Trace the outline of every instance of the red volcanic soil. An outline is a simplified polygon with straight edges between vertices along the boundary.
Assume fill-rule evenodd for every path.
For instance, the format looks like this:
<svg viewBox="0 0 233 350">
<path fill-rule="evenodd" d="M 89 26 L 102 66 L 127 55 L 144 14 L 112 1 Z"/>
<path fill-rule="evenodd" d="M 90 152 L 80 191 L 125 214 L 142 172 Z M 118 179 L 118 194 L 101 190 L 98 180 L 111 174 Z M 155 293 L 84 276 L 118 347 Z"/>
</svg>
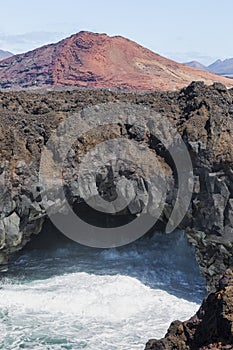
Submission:
<svg viewBox="0 0 233 350">
<path fill-rule="evenodd" d="M 201 70 L 194 69 L 165 58 L 143 47 L 132 41 L 120 36 L 110 37 L 105 34 L 97 34 L 89 32 L 80 32 L 55 44 L 47 45 L 29 52 L 11 57 L 0 62 L 0 88 L 18 89 L 22 88 L 71 87 L 104 88 L 109 88 L 131 90 L 172 90 L 184 87 L 193 81 L 201 80 L 208 84 L 215 82 L 220 82 L 228 86 L 233 86 L 233 81 Z"/>
</svg>

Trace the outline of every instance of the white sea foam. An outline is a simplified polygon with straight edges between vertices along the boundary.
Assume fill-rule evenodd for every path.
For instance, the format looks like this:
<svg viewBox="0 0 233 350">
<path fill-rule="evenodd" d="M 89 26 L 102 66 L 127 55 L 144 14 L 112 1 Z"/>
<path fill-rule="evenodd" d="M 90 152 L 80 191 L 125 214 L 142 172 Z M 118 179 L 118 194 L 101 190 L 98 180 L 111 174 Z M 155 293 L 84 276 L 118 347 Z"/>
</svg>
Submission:
<svg viewBox="0 0 233 350">
<path fill-rule="evenodd" d="M 104 250 L 93 249 L 64 241 L 48 247 L 42 245 L 39 249 L 36 243 L 33 249 L 23 252 L 16 260 L 0 286 L 0 350 L 17 350 L 21 349 L 38 350 L 86 349 L 91 350 L 130 350 L 143 349 L 148 339 L 152 337 L 163 337 L 171 321 L 178 319 L 183 320 L 188 318 L 195 313 L 203 295 L 204 282 L 200 277 L 194 257 L 194 253 L 181 231 L 168 235 L 157 235 L 152 238 L 140 240 L 130 245 L 116 249 Z M 42 243 L 46 239 L 42 237 Z"/>
<path fill-rule="evenodd" d="M 4 349 L 18 350 L 20 344 L 29 349 L 31 342 L 32 349 L 42 349 L 44 344 L 49 349 L 80 349 L 80 348 L 105 350 L 114 349 L 142 349 L 149 337 L 162 337 L 171 321 L 178 318 L 182 320 L 190 317 L 198 308 L 197 304 L 180 299 L 162 290 L 150 288 L 134 278 L 120 275 L 112 276 L 100 276 L 84 273 L 74 273 L 43 280 L 35 281 L 25 284 L 6 284 L 0 291 L 0 308 L 2 312 L 1 342 Z M 14 343 L 10 344 L 10 338 L 14 339 Z M 52 338 L 49 346 L 48 338 Z"/>
</svg>

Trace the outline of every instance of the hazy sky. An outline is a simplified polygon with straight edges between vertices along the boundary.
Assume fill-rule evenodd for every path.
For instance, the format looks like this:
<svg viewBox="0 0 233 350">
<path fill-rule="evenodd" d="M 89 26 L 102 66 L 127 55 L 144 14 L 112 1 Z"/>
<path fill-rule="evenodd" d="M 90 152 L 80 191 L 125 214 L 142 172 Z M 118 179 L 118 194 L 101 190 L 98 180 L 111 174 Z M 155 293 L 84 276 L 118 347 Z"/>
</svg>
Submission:
<svg viewBox="0 0 233 350">
<path fill-rule="evenodd" d="M 228 58 L 233 57 L 232 39 L 233 29 L 233 0 L 194 0 L 190 1 L 186 0 L 98 0 L 34 0 L 2 0 L 0 16 L 0 49 L 9 50 L 15 53 L 25 52 L 47 43 L 55 42 L 81 30 L 86 30 L 114 35 L 121 35 L 133 40 L 162 55 L 182 62 L 194 59 L 206 64 L 210 63 L 219 58 Z"/>
</svg>

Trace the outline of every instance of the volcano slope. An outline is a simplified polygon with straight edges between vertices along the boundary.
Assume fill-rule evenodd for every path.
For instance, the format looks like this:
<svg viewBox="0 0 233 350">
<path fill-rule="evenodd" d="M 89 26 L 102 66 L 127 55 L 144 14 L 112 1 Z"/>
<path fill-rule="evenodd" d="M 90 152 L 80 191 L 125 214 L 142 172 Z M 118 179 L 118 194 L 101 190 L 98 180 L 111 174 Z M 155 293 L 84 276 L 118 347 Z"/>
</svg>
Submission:
<svg viewBox="0 0 233 350">
<path fill-rule="evenodd" d="M 193 81 L 203 80 L 207 85 L 216 82 L 224 83 L 226 86 L 233 87 L 233 83 L 231 79 L 227 79 L 203 70 L 194 69 L 168 59 L 157 54 L 130 40 L 120 36 L 111 37 L 105 34 L 101 34 L 82 31 L 55 44 L 47 45 L 26 53 L 17 55 L 0 62 L 0 88 L 4 89 L 47 88 L 77 87 L 96 88 L 107 88 L 125 90 L 135 90 L 139 91 L 154 90 L 175 90 L 187 86 Z"/>
</svg>

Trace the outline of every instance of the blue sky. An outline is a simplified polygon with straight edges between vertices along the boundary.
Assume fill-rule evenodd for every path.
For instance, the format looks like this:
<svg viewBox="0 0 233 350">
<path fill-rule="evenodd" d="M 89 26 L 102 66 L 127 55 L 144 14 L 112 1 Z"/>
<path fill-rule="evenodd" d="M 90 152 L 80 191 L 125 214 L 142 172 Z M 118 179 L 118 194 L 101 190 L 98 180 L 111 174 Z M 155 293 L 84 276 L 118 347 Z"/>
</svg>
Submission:
<svg viewBox="0 0 233 350">
<path fill-rule="evenodd" d="M 223 59 L 233 57 L 233 49 L 231 45 L 233 30 L 233 0 L 195 0 L 191 1 L 185 0 L 127 0 L 48 0 L 9 0 L 1 2 L 0 23 L 0 49 L 10 50 L 15 53 L 25 52 L 47 43 L 55 42 L 81 30 L 86 30 L 114 35 L 121 35 L 133 40 L 162 55 L 182 62 L 194 59 L 206 64 L 210 63 L 219 58 Z"/>
</svg>

